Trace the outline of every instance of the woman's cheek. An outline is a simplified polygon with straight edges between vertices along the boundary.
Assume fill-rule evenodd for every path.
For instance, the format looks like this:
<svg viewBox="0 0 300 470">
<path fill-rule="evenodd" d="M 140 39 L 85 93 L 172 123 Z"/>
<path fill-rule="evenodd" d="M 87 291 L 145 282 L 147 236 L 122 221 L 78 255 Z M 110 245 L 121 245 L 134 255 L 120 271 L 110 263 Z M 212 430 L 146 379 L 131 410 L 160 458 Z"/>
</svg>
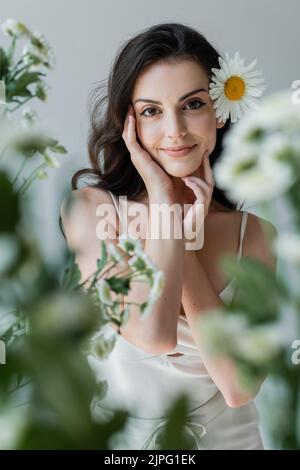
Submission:
<svg viewBox="0 0 300 470">
<path fill-rule="evenodd" d="M 209 153 L 212 153 L 214 149 L 216 144 L 217 132 L 216 128 L 213 128 L 210 133 L 208 145 L 209 151 Z"/>
<path fill-rule="evenodd" d="M 205 141 L 206 145 L 211 153 L 215 147 L 217 134 L 216 133 L 217 129 L 216 128 L 216 123 L 214 115 L 210 113 L 204 117 L 203 118 L 199 124 L 200 132 L 199 132 Z"/>
<path fill-rule="evenodd" d="M 147 123 L 145 123 L 137 122 L 137 134 L 145 149 L 149 151 L 153 151 L 153 149 L 155 146 L 155 142 L 157 142 L 158 136 L 158 129 L 154 126 Z"/>
</svg>

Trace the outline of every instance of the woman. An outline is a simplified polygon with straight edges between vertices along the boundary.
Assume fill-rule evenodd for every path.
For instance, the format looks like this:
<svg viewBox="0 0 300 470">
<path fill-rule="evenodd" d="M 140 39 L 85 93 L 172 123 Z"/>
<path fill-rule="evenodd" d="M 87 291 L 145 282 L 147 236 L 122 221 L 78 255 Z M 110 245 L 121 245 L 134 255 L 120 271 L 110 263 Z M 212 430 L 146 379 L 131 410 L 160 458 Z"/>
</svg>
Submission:
<svg viewBox="0 0 300 470">
<path fill-rule="evenodd" d="M 221 154 L 223 137 L 231 124 L 218 120 L 208 92 L 212 67 L 218 67 L 219 54 L 203 36 L 188 26 L 173 23 L 155 25 L 128 41 L 116 57 L 108 83 L 107 109 L 101 118 L 101 107 L 107 97 L 95 100 L 89 142 L 89 153 L 93 170 L 84 169 L 73 176 L 74 201 L 70 212 L 63 203 L 61 212 L 68 245 L 76 252 L 76 258 L 84 280 L 94 271 L 102 240 L 117 244 L 124 218 L 116 196 L 128 196 L 127 206 L 138 204 L 148 209 L 141 221 L 140 238 L 145 252 L 165 275 L 165 286 L 150 315 L 142 320 L 138 307 L 132 306 L 128 321 L 120 328 L 115 347 L 107 361 L 90 357 L 90 363 L 99 379 L 108 381 L 108 392 L 104 399 L 93 403 L 94 416 L 109 417 L 118 406 L 128 407 L 132 412 L 124 434 L 111 444 L 113 449 L 157 449 L 160 434 L 163 430 L 168 408 L 180 392 L 187 393 L 190 399 L 188 420 L 185 429 L 195 449 L 263 449 L 258 427 L 258 416 L 253 400 L 260 386 L 251 394 L 242 389 L 236 377 L 235 366 L 228 357 L 209 357 L 204 349 L 195 324 L 199 316 L 209 314 L 209 310 L 232 300 L 234 293 L 234 281 L 227 282 L 218 264 L 224 253 L 254 257 L 274 270 L 276 265 L 265 239 L 261 219 L 237 208 L 214 183 L 212 168 Z M 204 246 L 187 250 L 184 237 L 146 238 L 153 221 L 149 211 L 154 205 L 193 204 L 203 204 Z M 106 234 L 97 228 L 96 209 L 104 203 L 116 209 L 119 218 L 110 217 Z M 147 297 L 147 287 L 133 282 L 131 292 L 122 300 L 141 304 Z M 98 178 L 95 184 L 77 190 L 79 176 L 91 173 Z M 191 230 L 191 211 L 187 211 L 182 222 L 179 216 L 174 217 L 174 226 Z M 107 324 L 100 333 L 116 334 L 114 324 Z M 189 147 L 189 150 L 177 151 L 173 147 Z M 104 167 L 100 166 L 99 153 L 102 152 Z M 272 231 L 274 226 L 264 221 Z"/>
</svg>

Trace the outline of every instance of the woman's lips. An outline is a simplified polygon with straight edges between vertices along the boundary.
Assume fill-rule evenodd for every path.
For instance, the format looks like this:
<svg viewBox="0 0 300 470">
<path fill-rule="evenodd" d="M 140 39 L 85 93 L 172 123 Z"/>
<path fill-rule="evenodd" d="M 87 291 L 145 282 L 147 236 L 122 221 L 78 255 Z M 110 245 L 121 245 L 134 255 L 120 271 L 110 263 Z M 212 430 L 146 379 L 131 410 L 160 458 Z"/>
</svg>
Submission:
<svg viewBox="0 0 300 470">
<path fill-rule="evenodd" d="M 180 150 L 169 150 L 163 149 L 164 152 L 168 155 L 172 157 L 182 157 L 187 155 L 195 148 L 197 144 L 195 144 L 195 145 L 191 147 L 187 147 Z"/>
</svg>

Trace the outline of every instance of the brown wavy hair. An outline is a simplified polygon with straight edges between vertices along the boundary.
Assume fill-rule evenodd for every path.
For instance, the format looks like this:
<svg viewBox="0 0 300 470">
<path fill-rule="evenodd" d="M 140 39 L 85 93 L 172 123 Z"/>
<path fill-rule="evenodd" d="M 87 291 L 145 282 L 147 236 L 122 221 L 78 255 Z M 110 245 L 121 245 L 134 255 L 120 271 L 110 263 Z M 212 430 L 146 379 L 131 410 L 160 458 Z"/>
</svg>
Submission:
<svg viewBox="0 0 300 470">
<path fill-rule="evenodd" d="M 210 82 L 212 67 L 219 68 L 218 58 L 220 54 L 207 40 L 204 36 L 194 29 L 186 25 L 178 23 L 160 23 L 144 30 L 127 41 L 118 51 L 112 66 L 108 79 L 108 83 L 102 82 L 94 88 L 90 97 L 90 128 L 88 138 L 88 150 L 91 167 L 79 170 L 73 175 L 71 183 L 72 189 L 78 189 L 80 179 L 84 176 L 92 177 L 93 181 L 89 181 L 87 185 L 109 190 L 118 196 L 125 195 L 130 199 L 138 198 L 146 189 L 144 181 L 131 161 L 130 155 L 122 136 L 125 118 L 137 77 L 147 67 L 157 62 L 184 59 L 191 59 L 199 63 L 207 73 Z M 223 138 L 231 126 L 228 119 L 225 126 L 217 130 L 216 145 L 210 156 L 210 161 L 212 168 L 221 155 Z M 223 191 L 215 185 L 212 197 L 224 206 L 230 209 L 237 210 L 237 205 L 228 199 Z"/>
</svg>

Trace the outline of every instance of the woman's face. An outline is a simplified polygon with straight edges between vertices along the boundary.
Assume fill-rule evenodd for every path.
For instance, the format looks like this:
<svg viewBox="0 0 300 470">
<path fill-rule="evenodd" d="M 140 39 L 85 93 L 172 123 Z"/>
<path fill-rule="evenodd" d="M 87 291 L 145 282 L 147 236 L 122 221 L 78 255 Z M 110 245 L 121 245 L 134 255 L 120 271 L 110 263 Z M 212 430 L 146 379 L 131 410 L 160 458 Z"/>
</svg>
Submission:
<svg viewBox="0 0 300 470">
<path fill-rule="evenodd" d="M 224 126 L 224 122 L 220 124 L 216 118 L 214 109 L 208 93 L 208 75 L 197 62 L 189 60 L 183 60 L 175 63 L 157 63 L 152 65 L 139 75 L 133 91 L 132 102 L 135 112 L 137 134 L 144 148 L 152 157 L 168 174 L 178 177 L 189 175 L 197 175 L 206 149 L 211 154 L 215 146 L 216 140 L 216 129 Z M 163 149 L 175 146 L 192 146 L 196 145 L 192 151 L 186 156 L 169 156 Z"/>
</svg>

